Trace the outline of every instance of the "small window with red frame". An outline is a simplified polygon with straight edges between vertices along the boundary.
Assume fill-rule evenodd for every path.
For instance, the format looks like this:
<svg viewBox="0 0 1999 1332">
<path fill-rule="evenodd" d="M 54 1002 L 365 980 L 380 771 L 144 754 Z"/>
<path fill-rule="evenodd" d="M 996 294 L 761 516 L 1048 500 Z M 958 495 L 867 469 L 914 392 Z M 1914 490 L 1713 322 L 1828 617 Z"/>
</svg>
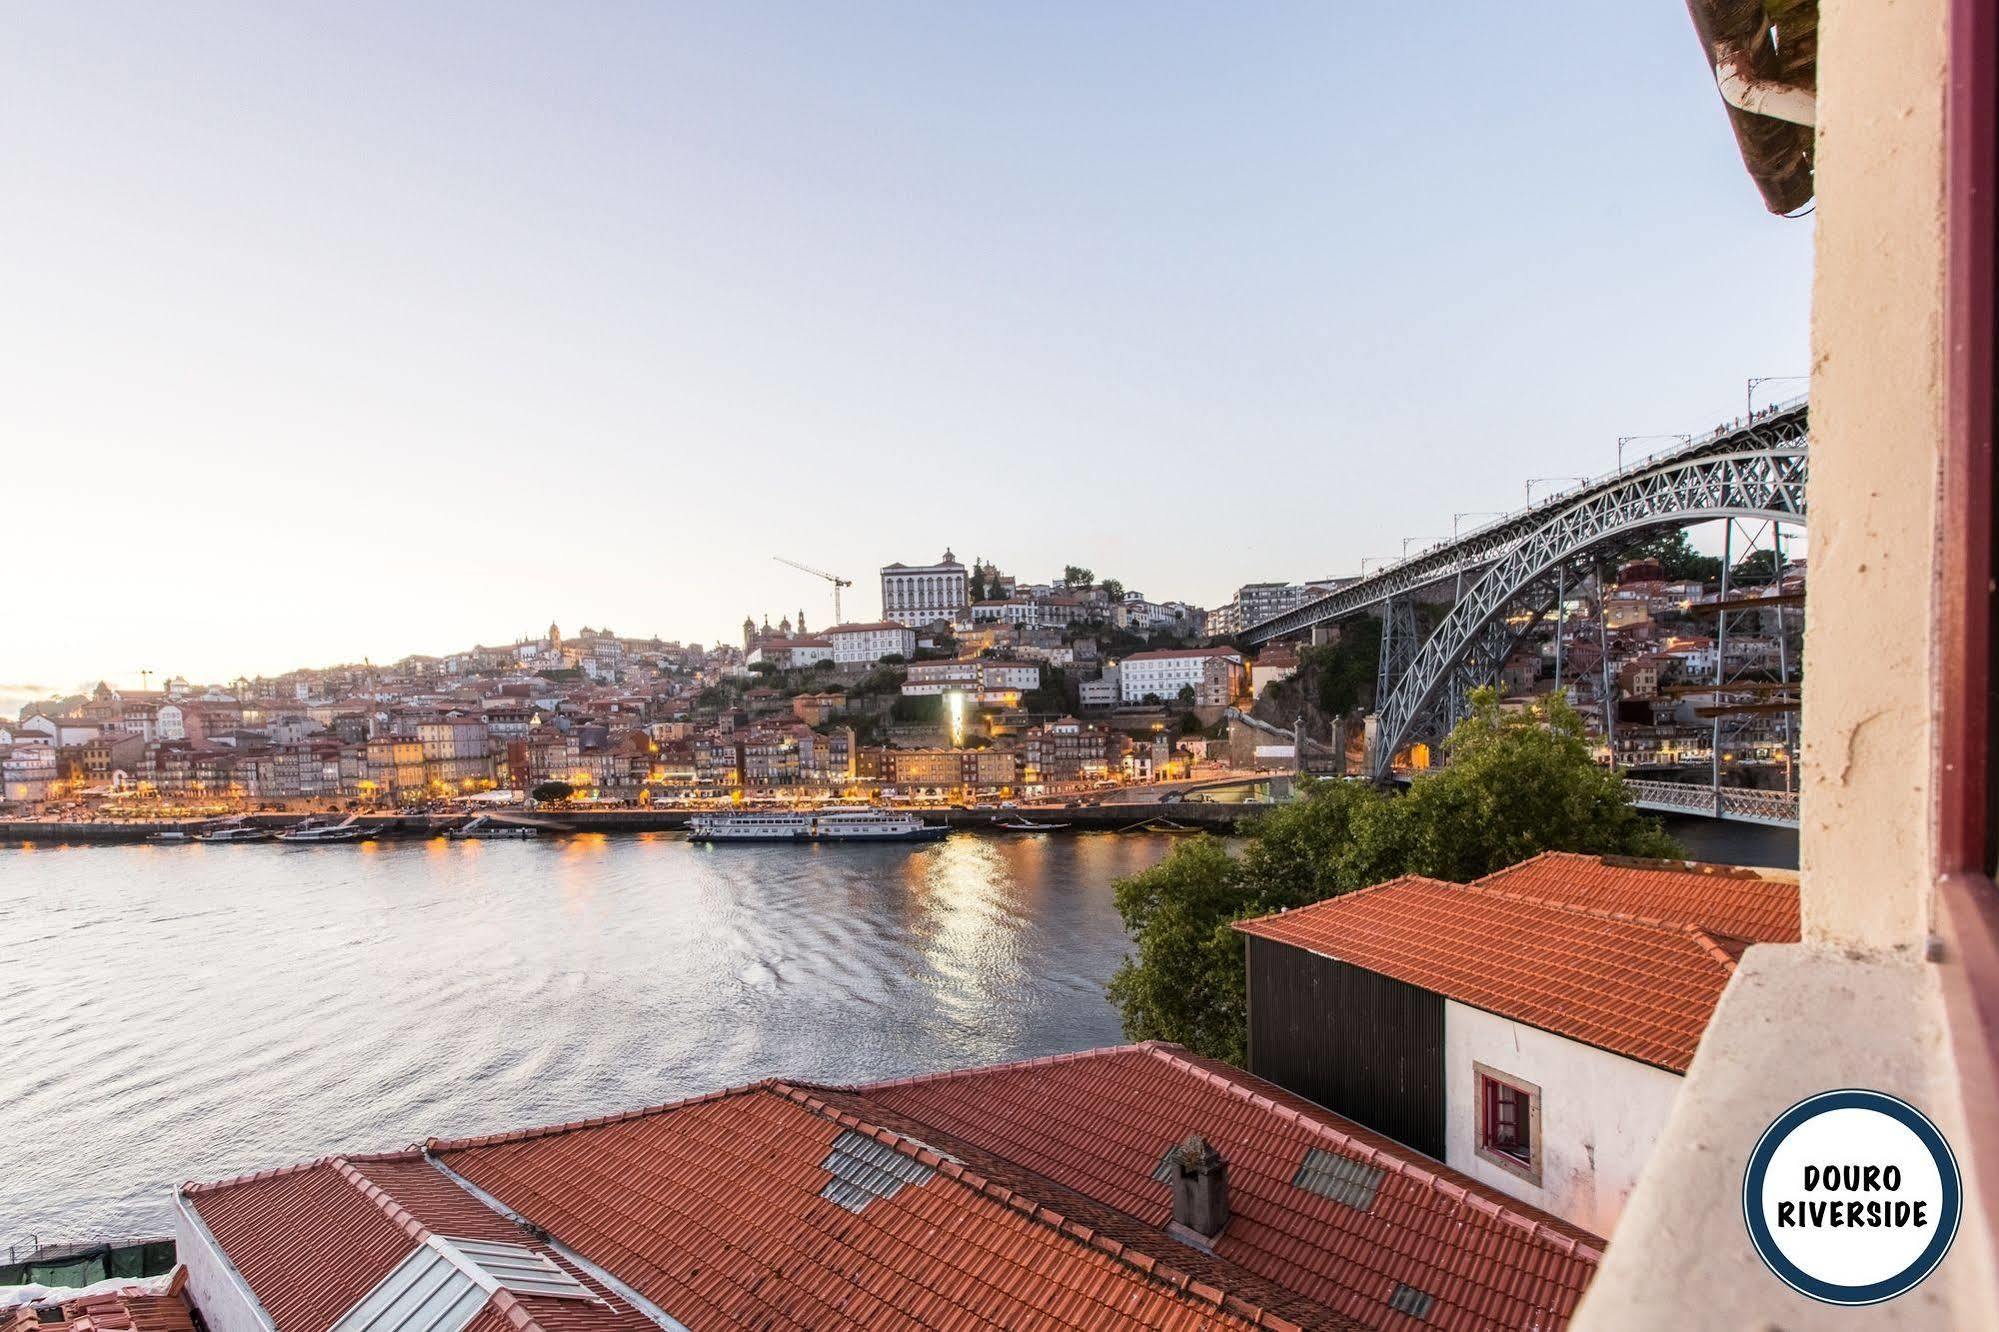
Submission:
<svg viewBox="0 0 1999 1332">
<path fill-rule="evenodd" d="M 1532 1129 L 1533 1117 L 1533 1095 L 1529 1091 L 1484 1074 L 1479 1074 L 1482 1108 L 1480 1131 L 1482 1145 L 1488 1150 L 1511 1158 L 1527 1166 L 1533 1165 Z"/>
</svg>

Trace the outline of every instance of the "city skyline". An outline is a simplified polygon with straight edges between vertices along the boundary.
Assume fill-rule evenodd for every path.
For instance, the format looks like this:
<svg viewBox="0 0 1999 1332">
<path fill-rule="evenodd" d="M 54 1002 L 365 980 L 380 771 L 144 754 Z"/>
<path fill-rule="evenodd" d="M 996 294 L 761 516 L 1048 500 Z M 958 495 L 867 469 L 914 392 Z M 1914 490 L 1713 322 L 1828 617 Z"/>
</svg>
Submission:
<svg viewBox="0 0 1999 1332">
<path fill-rule="evenodd" d="M 1802 371 L 1811 225 L 1757 217 L 1713 95 L 1674 11 L 1622 13 L 1584 28 L 1553 15 L 1336 15 L 1301 5 L 1245 15 L 1015 8 L 1002 15 L 884 7 L 886 22 L 849 24 L 817 11 L 620 10 L 587 32 L 524 8 L 283 14 L 221 6 L 173 15 L 24 14 L 0 40 L 0 63 L 23 113 L 0 147 L 19 199 L 6 220 L 1 416 L 17 549 L 60 552 L 52 589 L 0 660 L 5 692 L 169 669 L 196 677 L 366 656 L 378 661 L 556 618 L 678 639 L 728 640 L 746 610 L 821 610 L 824 585 L 769 560 L 777 553 L 865 582 L 884 560 L 985 555 L 1028 577 L 1080 563 L 1150 593 L 1214 605 L 1242 582 L 1344 574 L 1467 511 L 1513 506 L 1525 455 L 1543 472 L 1608 470 L 1617 435 L 1700 429 L 1740 409 L 1743 377 Z M 1424 67 L 1460 92 L 1445 106 L 1412 96 L 1400 74 L 1420 47 Z M 1716 299 L 1748 268 L 1771 297 L 1715 319 Z M 1553 60 L 1577 76 L 1560 90 L 1512 74 Z"/>
</svg>

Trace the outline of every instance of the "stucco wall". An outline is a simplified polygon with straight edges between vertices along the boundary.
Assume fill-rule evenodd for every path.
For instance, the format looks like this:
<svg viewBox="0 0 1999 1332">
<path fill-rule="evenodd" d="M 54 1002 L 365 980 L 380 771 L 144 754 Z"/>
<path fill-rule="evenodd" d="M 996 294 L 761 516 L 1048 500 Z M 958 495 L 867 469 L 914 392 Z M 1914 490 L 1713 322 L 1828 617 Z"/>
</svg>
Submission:
<svg viewBox="0 0 1999 1332">
<path fill-rule="evenodd" d="M 1942 428 L 1943 152 L 1945 0 L 1828 0 L 1821 10 L 1809 512 L 1811 593 L 1806 609 L 1802 826 L 1803 920 L 1807 941 L 1919 951 L 1931 922 L 1932 674 L 1936 497 Z"/>
<path fill-rule="evenodd" d="M 1682 1081 L 1678 1075 L 1454 1002 L 1445 1001 L 1446 1163 L 1478 1180 L 1608 1238 L 1652 1148 L 1663 1129 Z M 1541 1087 L 1541 1187 L 1535 1187 L 1512 1172 L 1477 1155 L 1479 1101 L 1474 1074 L 1474 1062 Z"/>
</svg>

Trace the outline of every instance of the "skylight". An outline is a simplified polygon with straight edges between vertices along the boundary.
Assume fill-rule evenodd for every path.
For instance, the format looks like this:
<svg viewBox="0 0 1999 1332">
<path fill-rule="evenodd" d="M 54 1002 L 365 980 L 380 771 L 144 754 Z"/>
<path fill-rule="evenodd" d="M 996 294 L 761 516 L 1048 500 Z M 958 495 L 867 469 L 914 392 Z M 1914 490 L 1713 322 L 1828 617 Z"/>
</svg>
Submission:
<svg viewBox="0 0 1999 1332">
<path fill-rule="evenodd" d="M 517 1294 L 592 1301 L 599 1298 L 542 1253 L 517 1245 L 432 1236 L 408 1255 L 338 1321 L 329 1332 L 461 1332 L 483 1308 L 494 1290 L 505 1289 Z"/>
<path fill-rule="evenodd" d="M 1309 1148 L 1292 1182 L 1298 1187 L 1362 1211 L 1370 1206 L 1385 1175 L 1384 1170 L 1355 1159 L 1316 1148 Z"/>
<path fill-rule="evenodd" d="M 852 1212 L 859 1213 L 873 1200 L 890 1198 L 905 1185 L 923 1183 L 935 1175 L 935 1170 L 883 1143 L 851 1129 L 841 1133 L 820 1165 L 833 1175 L 818 1195 Z"/>
</svg>

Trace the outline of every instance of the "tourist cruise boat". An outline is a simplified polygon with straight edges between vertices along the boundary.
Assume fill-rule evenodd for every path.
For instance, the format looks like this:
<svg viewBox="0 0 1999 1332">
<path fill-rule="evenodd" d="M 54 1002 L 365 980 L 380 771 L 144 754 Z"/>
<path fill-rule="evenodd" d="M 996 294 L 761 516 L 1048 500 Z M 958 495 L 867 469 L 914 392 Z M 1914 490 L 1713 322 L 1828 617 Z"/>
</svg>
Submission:
<svg viewBox="0 0 1999 1332">
<path fill-rule="evenodd" d="M 270 840 L 273 835 L 269 829 L 245 824 L 232 824 L 203 830 L 195 835 L 203 842 L 231 843 L 238 842 L 258 842 Z"/>
<path fill-rule="evenodd" d="M 940 839 L 950 831 L 943 825 L 930 825 L 914 814 L 861 808 L 792 813 L 755 811 L 696 815 L 689 825 L 689 840 L 710 842 L 871 841 L 926 841 Z"/>
<path fill-rule="evenodd" d="M 334 823 L 306 821 L 279 835 L 278 840 L 290 843 L 335 843 L 373 840 L 377 830 L 359 825 L 358 816 L 350 815 L 347 819 Z"/>
</svg>

